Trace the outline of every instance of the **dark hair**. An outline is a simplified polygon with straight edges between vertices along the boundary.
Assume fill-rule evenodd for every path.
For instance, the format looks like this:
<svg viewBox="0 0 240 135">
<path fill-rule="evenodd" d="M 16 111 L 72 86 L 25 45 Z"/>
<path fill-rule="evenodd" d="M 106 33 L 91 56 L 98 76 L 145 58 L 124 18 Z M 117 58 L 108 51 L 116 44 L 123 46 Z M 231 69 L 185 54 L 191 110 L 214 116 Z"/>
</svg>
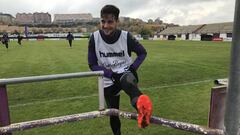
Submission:
<svg viewBox="0 0 240 135">
<path fill-rule="evenodd" d="M 114 19 L 117 20 L 118 20 L 120 11 L 119 8 L 115 7 L 117 6 L 111 5 L 105 5 L 101 10 L 101 17 L 102 17 L 107 14 L 109 14 L 113 15 Z"/>
</svg>

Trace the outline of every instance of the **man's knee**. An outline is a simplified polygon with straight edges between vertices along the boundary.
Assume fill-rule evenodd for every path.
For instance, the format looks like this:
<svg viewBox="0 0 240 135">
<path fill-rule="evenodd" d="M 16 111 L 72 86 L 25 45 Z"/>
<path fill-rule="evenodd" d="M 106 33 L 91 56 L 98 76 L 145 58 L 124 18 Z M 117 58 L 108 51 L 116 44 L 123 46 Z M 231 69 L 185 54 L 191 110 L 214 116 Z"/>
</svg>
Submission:
<svg viewBox="0 0 240 135">
<path fill-rule="evenodd" d="M 137 87 L 137 80 L 135 76 L 134 77 L 133 73 L 129 72 L 125 72 L 127 73 L 124 73 L 120 79 L 120 81 L 121 85 L 124 90 L 132 89 L 136 89 Z"/>
<path fill-rule="evenodd" d="M 120 82 L 123 89 L 130 97 L 130 101 L 133 107 L 134 106 L 136 109 L 136 102 L 139 96 L 142 94 L 137 85 L 137 80 L 135 76 L 130 72 L 129 72 L 127 73 L 126 73 L 121 77 Z"/>
</svg>

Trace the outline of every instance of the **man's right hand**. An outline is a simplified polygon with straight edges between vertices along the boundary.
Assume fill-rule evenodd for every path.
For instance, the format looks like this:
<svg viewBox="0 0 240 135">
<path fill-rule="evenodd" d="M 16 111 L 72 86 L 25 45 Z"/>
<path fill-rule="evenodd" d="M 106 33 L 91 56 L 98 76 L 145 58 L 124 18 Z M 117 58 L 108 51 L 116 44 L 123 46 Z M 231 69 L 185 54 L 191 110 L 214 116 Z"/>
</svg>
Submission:
<svg viewBox="0 0 240 135">
<path fill-rule="evenodd" d="M 119 73 L 121 74 L 113 72 L 112 77 L 113 82 L 119 84 L 120 84 L 120 78 L 122 77 L 123 73 Z"/>
</svg>

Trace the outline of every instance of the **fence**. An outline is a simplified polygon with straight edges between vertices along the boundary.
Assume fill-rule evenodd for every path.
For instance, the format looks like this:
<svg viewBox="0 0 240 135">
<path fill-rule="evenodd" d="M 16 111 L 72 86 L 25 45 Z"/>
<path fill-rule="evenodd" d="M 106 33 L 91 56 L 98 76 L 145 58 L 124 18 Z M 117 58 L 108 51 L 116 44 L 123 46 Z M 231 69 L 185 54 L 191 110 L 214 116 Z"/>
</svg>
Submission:
<svg viewBox="0 0 240 135">
<path fill-rule="evenodd" d="M 99 110 L 103 110 L 104 108 L 104 101 L 103 84 L 103 80 L 102 75 L 103 77 L 103 71 L 96 71 L 94 72 L 88 72 L 76 73 L 62 74 L 48 75 L 38 76 L 26 77 L 16 78 L 4 79 L 0 79 L 0 127 L 8 125 L 10 125 L 10 119 L 8 102 L 7 91 L 7 85 L 12 84 L 28 83 L 46 81 L 55 80 L 66 79 L 75 78 L 88 77 L 95 76 L 99 76 L 98 79 L 99 98 Z M 1 131 L 0 133 L 1 135 Z"/>
<path fill-rule="evenodd" d="M 26 77 L 16 78 L 4 79 L 0 79 L 0 131 L 0 135 L 6 134 L 11 135 L 12 132 L 16 131 L 20 131 L 33 128 L 59 124 L 67 122 L 82 121 L 80 120 L 91 119 L 106 116 L 121 116 L 128 119 L 137 119 L 137 113 L 124 112 L 119 110 L 113 109 L 105 109 L 104 102 L 103 79 L 102 77 L 104 72 L 100 71 L 95 72 L 86 72 L 78 73 L 60 74 L 50 75 L 38 76 Z M 96 111 L 84 113 L 70 115 L 58 117 L 49 118 L 37 120 L 24 122 L 10 124 L 10 120 L 8 103 L 7 92 L 7 88 L 6 86 L 11 84 L 30 83 L 34 82 L 47 81 L 65 79 L 85 77 L 89 77 L 92 76 L 98 76 L 98 82 L 99 104 L 99 111 Z M 150 120 L 151 123 L 164 126 L 170 127 L 187 131 L 201 134 L 212 135 L 223 135 L 223 130 L 217 129 L 212 129 L 207 127 L 194 124 L 176 121 L 152 116 Z"/>
</svg>

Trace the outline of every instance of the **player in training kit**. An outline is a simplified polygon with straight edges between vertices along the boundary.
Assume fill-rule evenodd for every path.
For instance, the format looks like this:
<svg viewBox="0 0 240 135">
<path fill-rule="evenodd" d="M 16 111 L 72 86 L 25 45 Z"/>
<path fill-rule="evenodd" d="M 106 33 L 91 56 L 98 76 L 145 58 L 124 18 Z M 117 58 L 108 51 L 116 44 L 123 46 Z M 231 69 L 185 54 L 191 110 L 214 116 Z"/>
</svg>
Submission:
<svg viewBox="0 0 240 135">
<path fill-rule="evenodd" d="M 8 50 L 8 46 L 9 38 L 7 33 L 4 33 L 2 38 L 2 42 L 5 46 Z"/>
<path fill-rule="evenodd" d="M 69 32 L 68 31 L 67 39 L 69 43 L 69 46 L 72 47 L 72 40 L 74 40 L 74 36 Z"/>
<path fill-rule="evenodd" d="M 131 105 L 137 110 L 138 114 L 138 126 L 143 128 L 149 125 L 150 121 L 150 117 L 152 113 L 152 104 L 148 96 L 144 95 L 139 89 L 137 85 L 138 81 L 137 69 L 138 69 L 144 60 L 147 54 L 145 49 L 129 32 L 117 29 L 117 26 L 119 22 L 119 10 L 116 6 L 112 5 L 105 5 L 101 10 L 101 20 L 100 25 L 101 29 L 94 32 L 91 36 L 89 41 L 88 52 L 88 60 L 89 66 L 91 70 L 95 71 L 104 70 L 104 94 L 106 103 L 108 108 L 114 108 L 119 109 L 120 91 L 123 90 L 130 98 Z M 110 116 L 110 124 L 114 135 L 121 135 L 121 123 L 119 117 L 115 116 Z M 137 54 L 137 58 L 132 62 L 131 53 L 133 52 Z"/>
<path fill-rule="evenodd" d="M 18 34 L 17 39 L 19 41 L 17 41 L 20 46 L 21 44 L 21 42 L 23 38 L 20 34 Z"/>
</svg>

